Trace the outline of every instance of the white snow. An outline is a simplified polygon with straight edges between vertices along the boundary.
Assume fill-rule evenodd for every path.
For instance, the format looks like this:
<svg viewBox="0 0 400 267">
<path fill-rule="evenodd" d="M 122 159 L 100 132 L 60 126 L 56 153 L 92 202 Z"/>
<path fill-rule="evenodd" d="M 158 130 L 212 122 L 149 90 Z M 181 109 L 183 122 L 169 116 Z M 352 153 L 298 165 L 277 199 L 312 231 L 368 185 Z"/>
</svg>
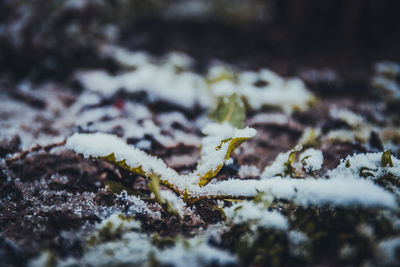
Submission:
<svg viewBox="0 0 400 267">
<path fill-rule="evenodd" d="M 398 262 L 399 258 L 398 253 L 399 248 L 400 250 L 400 237 L 395 237 L 397 238 L 393 238 L 381 241 L 378 245 L 378 258 L 381 262 L 379 263 L 385 266 L 395 266 Z"/>
<path fill-rule="evenodd" d="M 368 168 L 368 172 L 372 173 L 375 178 L 380 177 L 385 174 L 389 172 L 397 176 L 400 176 L 400 160 L 393 156 L 391 156 L 393 164 L 393 167 L 388 166 L 386 167 L 380 167 L 381 162 L 382 152 L 378 152 L 376 153 L 365 153 L 355 154 L 342 159 L 340 164 L 334 169 L 328 172 L 327 176 L 334 177 L 343 177 L 348 176 L 361 178 L 360 175 L 360 168 Z M 346 167 L 346 162 L 350 163 L 350 167 Z"/>
<path fill-rule="evenodd" d="M 179 67 L 186 68 L 190 63 L 190 59 L 183 55 L 177 53 L 169 55 L 165 64 L 156 64 L 145 54 L 141 52 L 137 54 L 124 50 L 113 47 L 107 47 L 103 49 L 105 55 L 110 55 L 114 50 L 116 59 L 123 64 L 134 67 L 135 69 L 113 76 L 104 71 L 100 70 L 81 71 L 76 74 L 76 78 L 81 82 L 83 86 L 93 92 L 96 92 L 106 97 L 112 97 L 119 89 L 123 89 L 130 93 L 145 91 L 152 97 L 156 99 L 160 98 L 184 107 L 190 109 L 197 104 L 203 107 L 208 107 L 212 102 L 211 96 L 207 92 L 207 86 L 204 78 L 192 72 L 187 71 L 177 72 L 175 68 Z"/>
<path fill-rule="evenodd" d="M 209 162 L 200 163 L 194 173 L 187 175 L 180 175 L 174 170 L 168 167 L 162 160 L 147 154 L 133 146 L 125 144 L 122 140 L 114 136 L 99 133 L 93 134 L 75 134 L 67 140 L 67 147 L 86 156 L 99 157 L 114 154 L 117 161 L 125 160 L 130 167 L 142 167 L 144 171 L 149 173 L 153 172 L 159 174 L 162 181 L 167 181 L 182 191 L 186 188 L 192 196 L 216 196 L 220 195 L 235 196 L 255 196 L 258 191 L 264 191 L 275 197 L 294 201 L 300 205 L 306 206 L 311 205 L 359 206 L 368 207 L 384 207 L 393 208 L 397 207 L 394 195 L 386 191 L 368 180 L 358 178 L 358 168 L 365 167 L 380 170 L 379 164 L 382 153 L 375 153 L 356 155 L 348 159 L 352 167 L 347 169 L 344 161 L 335 169 L 327 173 L 331 179 L 318 178 L 296 179 L 273 177 L 282 170 L 283 163 L 287 160 L 288 153 L 283 153 L 278 156 L 276 161 L 262 173 L 263 180 L 238 180 L 232 179 L 199 187 L 197 185 L 199 176 L 215 168 L 219 164 L 223 164 L 228 147 L 227 143 L 221 145 L 222 155 L 215 148 L 222 138 L 229 137 L 252 137 L 256 130 L 248 128 L 240 130 L 231 128 L 227 125 L 209 125 L 204 132 L 211 135 L 203 139 L 208 140 L 204 143 L 202 152 Z M 321 151 L 309 150 L 303 155 L 310 155 L 308 165 L 313 169 L 319 168 L 322 161 Z M 384 167 L 396 175 L 400 174 L 400 161 L 393 157 L 394 167 Z M 222 127 L 225 131 L 220 131 L 217 127 Z M 219 137 L 211 136 L 218 133 Z"/>
<path fill-rule="evenodd" d="M 182 217 L 184 214 L 184 208 L 186 208 L 186 204 L 184 202 L 181 197 L 177 196 L 175 193 L 170 190 L 160 190 L 160 193 L 161 197 L 169 203 L 174 211 L 177 211 Z"/>
<path fill-rule="evenodd" d="M 375 71 L 380 74 L 392 76 L 399 75 L 400 73 L 400 64 L 397 63 L 392 61 L 380 61 L 382 62 L 378 62 L 375 66 Z"/>
<path fill-rule="evenodd" d="M 76 73 L 76 77 L 84 87 L 105 97 L 110 97 L 121 89 L 131 92 L 147 91 L 154 99 L 163 99 L 189 109 L 197 105 L 206 108 L 212 104 L 215 96 L 225 96 L 236 93 L 245 97 L 252 109 L 258 110 L 264 106 L 280 107 L 286 113 L 290 113 L 296 109 L 304 110 L 314 98 L 300 79 L 285 79 L 270 70 L 264 69 L 257 72 L 249 71 L 231 71 L 229 66 L 224 65 L 211 67 L 206 78 L 190 71 L 193 60 L 183 53 L 171 53 L 162 60 L 157 62 L 144 52 L 132 52 L 116 46 L 101 46 L 100 51 L 105 57 L 112 57 L 128 69 L 124 72 L 113 76 L 102 70 L 81 71 Z M 259 81 L 265 82 L 265 86 L 258 88 L 255 84 Z"/>
<path fill-rule="evenodd" d="M 310 178 L 304 179 L 282 178 L 278 177 L 261 180 L 242 180 L 232 179 L 214 184 L 209 184 L 199 189 L 196 194 L 202 195 L 215 196 L 219 195 L 240 196 L 255 196 L 260 190 L 267 193 L 278 199 L 294 200 L 297 204 L 306 207 L 310 205 L 320 206 L 324 205 L 345 206 L 380 207 L 397 208 L 395 196 L 368 180 L 355 179 L 350 176 L 341 178 L 331 179 L 318 179 Z"/>
<path fill-rule="evenodd" d="M 132 218 L 125 218 L 124 214 L 113 213 L 115 214 L 111 214 L 108 218 L 102 220 L 100 223 L 96 224 L 96 230 L 100 230 L 106 227 L 110 232 L 110 233 L 125 232 L 135 229 L 137 230 L 140 229 L 141 225 L 139 221 L 137 221 Z"/>
<path fill-rule="evenodd" d="M 289 228 L 287 219 L 277 211 L 269 211 L 261 204 L 256 204 L 251 201 L 245 201 L 238 203 L 236 203 L 230 207 L 224 208 L 224 212 L 228 219 L 234 224 L 244 224 L 249 222 L 253 230 L 257 230 L 257 227 L 270 228 L 281 230 L 286 230 Z"/>
<path fill-rule="evenodd" d="M 311 144 L 320 137 L 321 133 L 321 128 L 316 128 L 309 127 L 305 128 L 301 137 L 299 138 L 298 143 L 304 146 L 305 145 Z"/>
<path fill-rule="evenodd" d="M 179 187 L 184 187 L 185 183 L 179 177 L 178 173 L 172 169 L 166 166 L 166 164 L 159 158 L 151 156 L 136 148 L 132 145 L 128 145 L 122 140 L 116 136 L 102 133 L 84 134 L 74 133 L 67 141 L 65 146 L 69 149 L 82 154 L 86 157 L 104 157 L 113 154 L 117 162 L 125 160 L 125 163 L 132 168 L 136 168 L 141 167 L 144 172 L 149 173 L 154 173 L 160 175 L 162 180 L 167 181 L 176 185 Z"/>
<path fill-rule="evenodd" d="M 375 70 L 376 72 L 375 76 L 372 79 L 372 85 L 382 90 L 383 90 L 383 95 L 386 100 L 390 100 L 392 98 L 396 99 L 400 99 L 400 85 L 396 78 L 400 73 L 400 64 L 394 62 L 384 61 L 376 64 Z"/>
<path fill-rule="evenodd" d="M 334 107 L 330 109 L 330 116 L 334 119 L 336 119 L 341 120 L 345 122 L 350 126 L 356 128 L 354 127 L 358 127 L 365 123 L 365 122 L 364 118 L 360 115 L 353 112 L 347 109 L 339 109 L 335 107 Z"/>
<path fill-rule="evenodd" d="M 256 177 L 260 175 L 260 171 L 257 166 L 251 165 L 241 165 L 238 172 L 239 177 L 244 178 L 252 177 Z"/>
<path fill-rule="evenodd" d="M 264 171 L 260 174 L 262 179 L 266 179 L 280 175 L 281 176 L 285 176 L 285 162 L 287 162 L 289 157 L 290 153 L 294 151 L 299 151 L 303 148 L 302 147 L 301 145 L 297 145 L 296 147 L 289 151 L 284 153 L 279 153 L 273 163 L 265 167 Z"/>
<path fill-rule="evenodd" d="M 249 71 L 238 72 L 237 75 L 229 78 L 234 72 L 225 66 L 215 66 L 209 70 L 209 80 L 213 81 L 210 86 L 211 90 L 215 95 L 222 96 L 230 95 L 234 93 L 244 96 L 252 109 L 258 110 L 265 106 L 280 107 L 286 113 L 290 113 L 296 109 L 304 110 L 308 107 L 309 103 L 313 100 L 313 96 L 307 89 L 304 83 L 300 80 L 295 78 L 289 79 L 285 79 L 270 70 L 262 69 L 257 72 Z M 256 86 L 256 82 L 264 82 L 265 86 Z"/>
<path fill-rule="evenodd" d="M 68 258 L 57 263 L 58 267 L 75 266 L 115 266 L 126 265 L 143 266 L 147 264 L 152 254 L 161 264 L 182 267 L 187 266 L 190 262 L 190 266 L 199 267 L 218 263 L 218 265 L 231 265 L 237 262 L 237 258 L 228 252 L 209 245 L 205 236 L 185 239 L 179 238 L 176 241 L 174 246 L 163 249 L 159 249 L 152 244 L 150 235 L 136 232 L 128 232 L 123 234 L 119 240 L 111 241 L 99 244 L 92 247 L 88 247 L 82 258 Z"/>
<path fill-rule="evenodd" d="M 320 169 L 321 169 L 323 162 L 323 156 L 322 151 L 313 148 L 309 148 L 300 154 L 299 158 L 303 165 L 306 171 L 316 171 Z"/>
<path fill-rule="evenodd" d="M 196 168 L 196 172 L 199 176 L 203 176 L 211 170 L 213 171 L 223 164 L 227 155 L 230 142 L 229 141 L 221 143 L 222 140 L 234 139 L 239 138 L 246 138 L 248 139 L 254 137 L 257 133 L 255 129 L 247 127 L 243 129 L 238 129 L 234 127 L 228 122 L 225 122 L 221 124 L 215 123 L 210 123 L 206 125 L 202 131 L 206 136 L 202 139 L 201 143 L 200 162 Z M 216 148 L 220 146 L 217 150 Z"/>
<path fill-rule="evenodd" d="M 101 133 L 87 134 L 82 134 L 76 133 L 68 138 L 65 146 L 70 149 L 87 157 L 105 157 L 114 154 L 115 158 L 117 162 L 125 160 L 125 163 L 132 168 L 136 168 L 141 167 L 145 173 L 154 173 L 160 175 L 161 180 L 174 185 L 178 189 L 182 190 L 199 182 L 199 177 L 202 177 L 211 170 L 215 170 L 225 162 L 229 147 L 229 142 L 221 143 L 221 140 L 227 139 L 244 138 L 251 138 L 256 134 L 256 130 L 252 128 L 237 129 L 233 127 L 228 123 L 220 124 L 207 124 L 203 131 L 207 136 L 202 139 L 201 159 L 194 173 L 186 175 L 180 175 L 174 170 L 168 167 L 165 162 L 158 158 L 150 155 L 132 145 L 128 145 L 121 139 L 113 135 Z"/>
<path fill-rule="evenodd" d="M 190 238 L 187 243 L 179 242 L 173 247 L 163 250 L 156 253 L 157 258 L 160 262 L 164 264 L 169 265 L 180 267 L 187 267 L 189 263 L 189 265 L 195 267 L 199 267 L 211 265 L 215 265 L 215 264 L 219 266 L 224 265 L 234 264 L 237 260 L 235 256 L 225 251 L 216 248 L 209 245 L 201 238 Z"/>
</svg>

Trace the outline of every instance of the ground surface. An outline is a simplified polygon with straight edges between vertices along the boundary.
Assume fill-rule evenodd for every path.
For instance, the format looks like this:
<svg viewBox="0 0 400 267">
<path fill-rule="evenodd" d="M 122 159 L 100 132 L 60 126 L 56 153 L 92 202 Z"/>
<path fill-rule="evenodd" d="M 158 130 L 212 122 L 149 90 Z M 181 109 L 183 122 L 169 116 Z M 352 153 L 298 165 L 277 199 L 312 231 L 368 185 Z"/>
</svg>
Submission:
<svg viewBox="0 0 400 267">
<path fill-rule="evenodd" d="M 116 135 L 147 152 L 164 160 L 167 165 L 184 174 L 194 170 L 199 159 L 199 146 L 203 136 L 201 131 L 210 109 L 200 104 L 188 107 L 157 95 L 146 88 L 133 92 L 121 87 L 111 93 L 90 90 L 79 75 L 86 70 L 104 70 L 116 75 L 132 70 L 112 56 L 105 55 L 100 46 L 114 45 L 129 51 L 140 50 L 149 52 L 158 64 L 165 64 L 166 53 L 177 50 L 189 54 L 193 59 L 190 71 L 204 78 L 216 59 L 238 72 L 268 68 L 285 77 L 299 77 L 317 100 L 302 111 L 284 112 L 278 107 L 265 107 L 255 110 L 247 108 L 245 125 L 257 129 L 257 135 L 237 149 L 215 178 L 218 182 L 233 177 L 244 179 L 260 179 L 260 173 L 275 160 L 279 153 L 287 152 L 298 144 L 307 129 L 317 129 L 321 133 L 303 146 L 321 150 L 324 158 L 323 167 L 313 174 L 316 179 L 324 176 L 345 158 L 356 153 L 382 152 L 391 148 L 392 158 L 399 158 L 399 101 L 374 85 L 376 57 L 364 58 L 344 67 L 339 51 L 300 51 L 296 57 L 285 56 L 285 48 L 267 38 L 259 37 L 257 25 L 234 27 L 220 23 L 175 21 L 171 22 L 143 19 L 126 25 L 118 39 L 107 36 L 95 39 L 97 43 L 81 37 L 88 29 L 73 30 L 76 43 L 70 41 L 68 35 L 57 36 L 56 29 L 64 29 L 64 20 L 77 20 L 79 25 L 85 16 L 66 10 L 54 17 L 35 44 L 24 44 L 15 49 L 5 42 L 1 46 L 15 56 L 15 64 L 3 71 L 0 83 L 0 259 L 3 266 L 19 266 L 49 263 L 68 265 L 67 258 L 74 259 L 69 267 L 81 263 L 97 265 L 88 255 L 108 242 L 126 238 L 128 247 L 132 240 L 126 237 L 127 230 L 115 231 L 107 238 L 90 244 L 90 237 L 99 232 L 98 224 L 115 213 L 133 218 L 142 225 L 133 232 L 145 235 L 159 251 L 143 260 L 125 261 L 111 251 L 110 256 L 115 262 L 100 261 L 100 264 L 181 264 L 182 255 L 170 261 L 163 259 L 162 249 L 174 246 L 176 235 L 183 239 L 203 236 L 206 244 L 224 252 L 212 259 L 195 261 L 199 265 L 214 265 L 261 266 L 267 264 L 278 266 L 312 265 L 325 266 L 375 264 L 393 266 L 399 263 L 400 233 L 398 203 L 396 208 L 322 205 L 301 206 L 286 199 L 273 199 L 268 205 L 268 211 L 277 211 L 287 219 L 288 229 L 261 227 L 253 230 L 250 223 L 229 223 L 220 207 L 230 208 L 231 201 L 201 200 L 189 206 L 182 219 L 164 209 L 151 198 L 147 179 L 104 161 L 85 158 L 61 145 L 74 132 L 104 132 Z M 395 174 L 388 178 L 373 182 L 399 200 L 399 177 Z M 47 35 L 52 36 L 55 45 L 65 42 L 52 57 L 55 48 L 43 43 Z M 361 124 L 351 122 L 352 115 L 362 118 Z M 241 170 L 244 165 L 253 166 L 253 172 Z M 36 51 L 44 53 L 43 62 L 37 59 Z M 127 38 L 128 25 L 134 34 Z M 31 261 L 42 254 L 43 260 Z M 231 261 L 225 253 L 237 257 Z M 26 65 L 16 63 L 26 58 Z M 200 258 L 207 252 L 199 249 Z M 393 79 L 398 84 L 398 72 Z M 320 62 L 320 55 L 328 61 Z M 48 144 L 58 144 L 47 149 Z M 148 25 L 144 32 L 142 24 Z M 226 47 L 233 42 L 237 45 Z M 174 87 L 173 83 L 164 86 Z"/>
</svg>

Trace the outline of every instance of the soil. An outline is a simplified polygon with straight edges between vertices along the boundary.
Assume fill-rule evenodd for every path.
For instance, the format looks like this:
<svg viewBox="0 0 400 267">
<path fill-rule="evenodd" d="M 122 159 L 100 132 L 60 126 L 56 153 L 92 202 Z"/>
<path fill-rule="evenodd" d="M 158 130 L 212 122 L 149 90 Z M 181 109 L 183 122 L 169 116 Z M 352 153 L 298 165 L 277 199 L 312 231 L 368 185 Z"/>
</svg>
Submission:
<svg viewBox="0 0 400 267">
<path fill-rule="evenodd" d="M 66 12 L 51 22 L 47 32 L 34 42 L 32 37 L 22 36 L 26 42 L 21 46 L 14 47 L 2 39 L 0 53 L 5 55 L 1 70 L 0 92 L 3 103 L 11 103 L 34 114 L 32 122 L 16 117 L 0 107 L 0 120 L 11 124 L 23 122 L 16 133 L 0 141 L 0 245 L 1 266 L 23 266 L 42 251 L 49 250 L 60 258 L 82 255 L 85 241 L 82 237 L 93 231 L 95 223 L 105 216 L 115 212 L 128 213 L 130 204 L 123 196 L 113 193 L 110 187 L 110 181 L 148 197 L 147 180 L 103 161 L 86 159 L 60 146 L 48 149 L 37 148 L 25 153 L 39 136 L 53 137 L 66 136 L 75 131 L 84 131 L 71 125 L 63 115 L 75 102 L 84 89 L 71 78 L 75 70 L 93 67 L 117 73 L 120 66 L 111 60 L 102 58 L 94 52 L 95 42 L 74 43 L 56 31 L 66 27 L 71 20 L 81 21 L 89 11 L 84 9 L 80 14 Z M 388 123 L 384 116 L 391 117 L 399 111 L 397 107 L 384 107 L 384 99 L 370 84 L 373 65 L 377 59 L 400 59 L 399 54 L 387 53 L 392 49 L 365 49 L 357 45 L 352 50 L 351 60 L 345 56 L 350 50 L 344 52 L 335 46 L 306 42 L 305 37 L 297 37 L 300 43 L 289 45 L 294 39 L 285 27 L 278 23 L 268 27 L 264 24 L 251 23 L 242 25 L 228 24 L 218 21 L 167 20 L 145 17 L 125 23 L 117 44 L 133 50 L 144 50 L 157 56 L 170 51 L 183 51 L 195 59 L 197 72 L 203 73 L 213 60 L 224 60 L 239 69 L 269 68 L 284 76 L 294 76 L 302 78 L 318 99 L 317 103 L 306 111 L 293 113 L 285 124 L 254 121 L 258 113 L 271 112 L 267 108 L 259 112 L 247 112 L 246 125 L 254 127 L 258 132 L 256 137 L 241 147 L 233 157 L 233 163 L 223 167 L 216 179 L 223 180 L 236 175 L 241 165 L 255 165 L 261 170 L 272 162 L 278 154 L 293 149 L 306 127 L 320 127 L 323 133 L 348 127 L 342 122 L 332 119 L 328 113 L 332 106 L 349 109 L 364 116 L 366 121 L 384 127 Z M 162 211 L 161 220 L 142 215 L 135 215 L 142 222 L 144 232 L 157 233 L 163 236 L 173 236 L 179 233 L 189 237 L 198 229 L 223 221 L 223 215 L 213 208 L 216 203 L 212 200 L 201 200 L 195 204 L 197 217 L 185 217 L 181 223 L 177 217 Z M 201 136 L 195 124 L 197 118 L 207 112 L 197 107 L 188 110 L 166 102 L 150 102 L 145 93 L 132 95 L 122 92 L 98 106 L 85 106 L 86 110 L 100 107 L 121 106 L 121 101 L 144 104 L 152 111 L 155 124 L 159 115 L 172 111 L 182 112 L 189 121 L 188 125 L 172 124 L 170 131 L 178 129 L 188 133 Z M 180 173 L 189 172 L 195 168 L 199 156 L 197 147 L 181 143 L 171 147 L 165 147 L 150 135 L 144 138 L 152 143 L 145 151 L 161 158 Z M 323 153 L 325 161 L 321 174 L 338 165 L 339 160 L 354 153 L 382 151 L 382 142 L 376 134 L 372 134 L 367 144 L 360 143 L 322 142 L 318 147 Z M 324 259 L 316 257 L 314 265 L 335 266 L 340 263 L 333 252 Z M 26 91 L 17 88 L 22 80 L 29 81 L 33 86 L 41 89 Z M 55 116 L 49 117 L 45 115 L 56 103 L 60 103 Z M 54 42 L 55 48 L 45 44 L 46 36 L 50 36 Z M 111 132 L 119 136 L 125 130 L 123 125 Z M 322 248 L 315 247 L 315 253 L 327 252 Z M 45 60 L 52 60 L 54 67 L 49 68 Z M 127 141 L 134 145 L 140 141 L 133 138 Z M 333 78 L 326 78 L 326 72 L 334 73 Z M 49 80 L 52 88 L 42 88 Z M 25 34 L 34 33 L 27 27 Z M 363 259 L 356 259 L 353 263 L 358 264 Z M 7 60 L 15 62 L 10 65 L 6 65 Z M 393 151 L 393 155 L 399 157 L 398 151 Z M 88 16 L 87 21 L 96 19 Z"/>
</svg>

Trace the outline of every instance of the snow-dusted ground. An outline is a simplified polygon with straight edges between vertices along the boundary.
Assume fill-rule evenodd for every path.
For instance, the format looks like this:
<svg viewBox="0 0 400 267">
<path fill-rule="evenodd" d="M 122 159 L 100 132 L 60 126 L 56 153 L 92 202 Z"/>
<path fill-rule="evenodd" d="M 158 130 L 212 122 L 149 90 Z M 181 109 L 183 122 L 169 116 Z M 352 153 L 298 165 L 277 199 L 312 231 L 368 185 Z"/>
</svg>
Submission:
<svg viewBox="0 0 400 267">
<path fill-rule="evenodd" d="M 224 244 L 238 231 L 239 243 L 248 248 L 255 244 L 263 248 L 258 242 L 265 232 L 282 237 L 291 257 L 312 262 L 308 255 L 311 242 L 318 242 L 317 234 L 326 235 L 324 226 L 315 225 L 319 214 L 337 219 L 335 214 L 361 214 L 353 221 L 343 218 L 343 224 L 354 223 L 357 238 L 367 238 L 371 245 L 371 256 L 365 262 L 391 265 L 399 262 L 395 252 L 399 247 L 400 225 L 399 209 L 400 187 L 400 164 L 398 146 L 400 130 L 394 118 L 384 113 L 385 98 L 379 103 L 365 102 L 365 114 L 345 102 L 318 99 L 300 79 L 282 77 L 266 68 L 256 71 L 240 70 L 222 63 L 214 64 L 203 76 L 192 71 L 193 60 L 182 53 L 172 53 L 158 59 L 143 52 L 133 52 L 121 47 L 105 45 L 99 48 L 99 53 L 114 60 L 124 70 L 116 75 L 100 69 L 77 70 L 73 76 L 83 89 L 78 93 L 68 88 L 60 89 L 58 84 L 33 85 L 27 82 L 19 84 L 15 90 L 21 95 L 42 100 L 45 106 L 33 106 L 0 87 L 0 142 L 6 143 L 17 135 L 21 143 L 4 158 L 11 157 L 37 144 L 46 145 L 66 139 L 66 145 L 50 151 L 49 155 L 63 156 L 69 149 L 87 158 L 106 159 L 147 178 L 158 174 L 162 183 L 161 196 L 180 216 L 175 224 L 183 224 L 185 219 L 191 222 L 190 239 L 178 233 L 174 238 L 152 225 L 171 217 L 160 203 L 154 203 L 144 178 L 137 180 L 127 188 L 144 194 L 130 195 L 123 191 L 111 196 L 117 205 L 105 207 L 98 204 L 98 196 L 113 190 L 107 182 L 112 174 L 126 182 L 129 178 L 117 168 L 109 165 L 99 166 L 79 158 L 74 161 L 90 170 L 75 183 L 84 183 L 83 179 L 95 179 L 94 190 L 72 192 L 80 186 L 70 183 L 69 173 L 65 176 L 55 173 L 51 176 L 32 174 L 33 182 L 25 177 L 15 177 L 18 168 L 9 168 L 2 159 L 2 169 L 6 180 L 22 192 L 22 198 L 30 203 L 31 217 L 70 210 L 73 216 L 85 220 L 88 212 L 96 217 L 97 223 L 88 220 L 79 238 L 85 248 L 80 256 L 69 255 L 58 260 L 58 266 L 138 264 L 153 262 L 184 267 L 189 260 L 193 266 L 243 264 L 243 253 L 236 245 L 230 249 Z M 227 122 L 220 124 L 211 121 L 206 114 L 219 98 L 234 93 L 243 98 L 250 115 L 246 120 L 247 128 L 237 129 Z M 398 75 L 398 65 L 393 63 L 379 63 L 373 83 L 392 93 L 391 100 L 398 98 L 398 84 L 392 77 Z M 341 255 L 347 260 L 360 245 L 358 240 L 340 243 Z M 44 251 L 39 257 L 29 263 L 33 266 L 40 266 L 55 255 Z M 204 217 L 202 209 L 219 213 L 218 224 Z M 310 120 L 320 111 L 320 120 L 310 123 L 302 121 L 294 115 L 302 114 Z M 392 149 L 390 164 L 382 159 L 383 150 Z M 13 201 L 12 194 L 7 192 L 0 201 Z M 247 141 L 234 151 L 233 147 L 238 140 Z M 380 147 L 373 143 L 371 135 L 379 139 Z M 309 216 L 309 222 L 299 222 L 301 216 Z M 387 224 L 385 229 L 381 229 L 382 220 Z M 159 234 L 172 238 L 166 241 Z M 207 183 L 200 183 L 206 175 Z M 143 227 L 142 218 L 148 218 Z M 67 202 L 59 205 L 65 197 Z"/>
</svg>

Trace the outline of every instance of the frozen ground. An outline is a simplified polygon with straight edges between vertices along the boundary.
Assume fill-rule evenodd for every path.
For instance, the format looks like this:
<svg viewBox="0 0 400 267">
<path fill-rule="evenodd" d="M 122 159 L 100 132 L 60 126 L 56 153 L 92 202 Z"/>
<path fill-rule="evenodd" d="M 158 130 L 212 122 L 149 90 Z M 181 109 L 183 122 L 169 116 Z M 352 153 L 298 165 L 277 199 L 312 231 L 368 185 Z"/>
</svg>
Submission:
<svg viewBox="0 0 400 267">
<path fill-rule="evenodd" d="M 52 17 L 45 13 L 34 48 L 24 50 L 25 30 L 31 17 L 21 15 L 0 34 L 29 55 L 22 66 L 34 64 L 35 51 L 53 51 L 51 45 L 66 42 L 53 57 L 45 57 L 27 76 L 16 78 L 7 72 L 0 79 L 0 249 L 1 266 L 119 266 L 123 265 L 176 266 L 239 266 L 396 266 L 400 264 L 400 154 L 399 90 L 400 64 L 389 61 L 371 62 L 345 76 L 339 67 L 323 68 L 276 60 L 268 64 L 258 59 L 235 60 L 235 52 L 219 53 L 234 62 L 230 64 L 194 43 L 196 59 L 182 52 L 150 54 L 140 42 L 150 37 L 143 33 L 130 42 L 125 28 L 106 24 L 84 27 L 81 18 L 89 8 L 104 15 L 93 1 L 65 1 L 61 11 Z M 81 14 L 58 35 L 59 26 L 75 12 Z M 234 111 L 228 103 L 233 99 L 239 102 Z M 218 106 L 228 107 L 220 117 Z M 198 58 L 207 53 L 207 64 Z M 179 34 L 170 33 L 180 45 Z M 100 30 L 90 39 L 93 27 Z M 70 47 L 69 37 L 78 47 Z M 10 65 L 10 71 L 21 71 Z M 225 121 L 217 124 L 213 119 Z"/>
</svg>

